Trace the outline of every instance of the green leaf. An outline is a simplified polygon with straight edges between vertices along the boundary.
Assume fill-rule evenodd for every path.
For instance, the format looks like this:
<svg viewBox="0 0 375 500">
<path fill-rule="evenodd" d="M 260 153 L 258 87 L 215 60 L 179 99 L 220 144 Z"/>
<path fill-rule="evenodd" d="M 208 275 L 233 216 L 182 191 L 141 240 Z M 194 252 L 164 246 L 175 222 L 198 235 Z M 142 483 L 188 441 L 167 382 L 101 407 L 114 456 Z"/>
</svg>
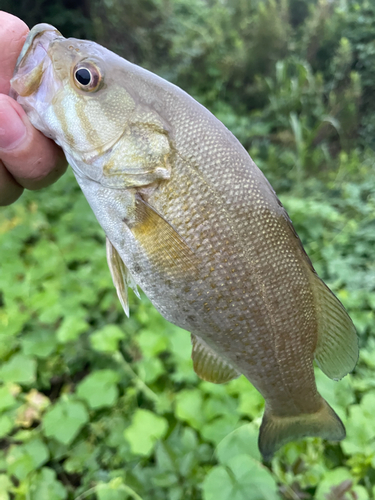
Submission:
<svg viewBox="0 0 375 500">
<path fill-rule="evenodd" d="M 12 407 L 17 403 L 10 386 L 7 385 L 5 386 L 0 387 L 0 412 L 8 409 Z"/>
<path fill-rule="evenodd" d="M 137 363 L 137 370 L 140 378 L 147 384 L 154 382 L 159 376 L 165 372 L 165 368 L 159 358 L 154 357 L 152 358 L 144 358 Z"/>
<path fill-rule="evenodd" d="M 51 334 L 51 332 L 44 330 L 39 331 L 30 333 L 22 339 L 22 347 L 23 353 L 27 356 L 36 356 L 40 358 L 46 358 L 53 352 L 56 347 L 57 343 L 55 335 Z"/>
<path fill-rule="evenodd" d="M 333 470 L 327 471 L 323 477 L 317 488 L 315 495 L 315 500 L 327 500 L 328 497 L 332 490 L 347 481 L 353 481 L 354 479 L 351 474 L 349 470 L 343 467 L 340 467 Z M 352 490 L 350 483 L 348 483 L 349 487 L 348 490 Z"/>
<path fill-rule="evenodd" d="M 168 427 L 168 423 L 166 419 L 155 414 L 147 410 L 138 409 L 133 416 L 131 425 L 124 431 L 124 436 L 130 445 L 132 453 L 145 456 L 150 455 L 154 448 L 157 440 L 163 437 L 167 431 Z"/>
<path fill-rule="evenodd" d="M 148 329 L 144 328 L 139 333 L 136 338 L 143 355 L 146 357 L 151 358 L 166 350 L 168 345 L 168 337 L 164 330 L 154 329 Z"/>
<path fill-rule="evenodd" d="M 2 415 L 1 417 L 0 415 L 0 438 L 4 437 L 5 436 L 11 431 L 14 426 L 14 422 L 7 416 L 6 415 Z"/>
<path fill-rule="evenodd" d="M 373 441 L 375 438 L 375 422 L 373 416 L 375 412 L 375 392 L 372 391 L 366 394 L 362 399 L 359 405 L 352 405 L 349 409 L 349 417 L 345 422 L 347 433 L 346 439 L 341 444 L 342 447 L 345 453 L 349 454 L 362 453 L 373 457 Z"/>
<path fill-rule="evenodd" d="M 10 500 L 9 492 L 12 486 L 12 483 L 8 477 L 4 474 L 0 474 L 0 500 Z"/>
<path fill-rule="evenodd" d="M 85 470 L 89 469 L 93 470 L 99 467 L 96 461 L 96 455 L 98 454 L 99 448 L 96 448 L 93 444 L 86 441 L 79 441 L 76 445 L 72 447 L 69 454 L 69 458 L 65 460 L 63 465 L 66 472 L 71 473 L 84 473 Z"/>
<path fill-rule="evenodd" d="M 237 427 L 239 418 L 236 413 L 233 414 L 229 413 L 214 420 L 202 426 L 201 430 L 201 434 L 204 439 L 212 442 L 216 444 L 220 443 L 222 439 L 223 439 Z"/>
<path fill-rule="evenodd" d="M 78 434 L 80 430 L 89 419 L 87 411 L 83 404 L 79 402 L 69 400 L 63 401 L 60 400 L 57 404 L 46 413 L 43 419 L 43 426 L 45 437 L 52 437 L 58 441 L 66 445 L 70 444 Z"/>
<path fill-rule="evenodd" d="M 125 494 L 123 490 L 119 489 L 115 490 L 109 487 L 102 487 L 97 489 L 97 496 L 98 500 L 124 500 L 129 498 L 129 496 Z"/>
<path fill-rule="evenodd" d="M 188 422 L 191 426 L 197 429 L 200 429 L 204 422 L 203 409 L 203 398 L 201 392 L 196 389 L 194 390 L 183 390 L 177 394 L 175 401 L 176 401 L 175 413 L 177 418 L 184 421 Z"/>
<path fill-rule="evenodd" d="M 33 477 L 31 486 L 30 487 L 30 500 L 62 500 L 66 499 L 68 494 L 66 490 L 62 484 L 56 478 L 56 472 L 50 468 L 44 467 Z"/>
<path fill-rule="evenodd" d="M 246 454 L 259 461 L 261 458 L 258 446 L 258 437 L 259 431 L 252 422 L 251 424 L 243 425 L 226 436 L 218 445 L 216 452 L 220 463 L 226 465 L 230 459 L 238 455 Z"/>
<path fill-rule="evenodd" d="M 203 484 L 203 496 L 204 500 L 264 500 L 279 500 L 277 484 L 270 472 L 256 461 L 247 455 L 238 455 L 227 460 L 227 466 L 218 466 L 213 468 L 206 477 Z"/>
<path fill-rule="evenodd" d="M 85 378 L 77 387 L 77 395 L 86 401 L 91 408 L 95 409 L 108 406 L 113 406 L 118 398 L 118 391 L 117 384 L 119 380 L 119 374 L 111 370 L 98 370 Z"/>
<path fill-rule="evenodd" d="M 213 467 L 206 477 L 203 484 L 203 500 L 227 500 L 229 499 L 234 500 L 233 494 L 234 490 L 234 485 L 231 477 L 228 472 L 226 468 L 222 466 Z"/>
<path fill-rule="evenodd" d="M 11 446 L 8 454 L 6 460 L 8 467 L 8 473 L 15 476 L 20 480 L 26 478 L 28 474 L 39 467 L 47 461 L 49 457 L 49 451 L 47 447 L 40 438 L 36 438 L 20 446 L 15 445 Z"/>
<path fill-rule="evenodd" d="M 87 330 L 89 326 L 87 322 L 83 319 L 76 316 L 69 316 L 65 317 L 62 323 L 57 332 L 57 338 L 59 342 L 64 343 L 77 340 L 80 335 Z"/>
<path fill-rule="evenodd" d="M 260 393 L 251 385 L 248 389 L 240 393 L 238 410 L 241 414 L 249 416 L 252 418 L 255 418 L 261 415 L 264 407 L 264 400 Z"/>
<path fill-rule="evenodd" d="M 116 325 L 108 325 L 103 328 L 97 331 L 91 335 L 90 340 L 92 347 L 97 351 L 111 353 L 115 352 L 118 348 L 119 341 L 123 339 L 125 336 L 124 332 Z"/>
<path fill-rule="evenodd" d="M 104 483 L 100 482 L 96 487 L 98 500 L 125 500 L 129 498 L 136 500 L 143 500 L 135 494 L 132 489 L 126 487 L 123 482 L 121 478 L 115 478 L 108 483 Z M 128 496 L 127 494 L 128 492 L 134 493 Z"/>
<path fill-rule="evenodd" d="M 8 358 L 10 354 L 16 350 L 18 346 L 18 340 L 16 337 L 9 335 L 5 334 L 1 324 L 1 313 L 0 315 L 0 333 L 1 331 L 0 340 L 0 360 L 2 361 Z"/>
<path fill-rule="evenodd" d="M 36 361 L 33 359 L 20 353 L 13 356 L 8 362 L 3 364 L 0 369 L 0 380 L 4 382 L 11 382 L 23 384 L 30 384 L 35 381 L 36 365 Z"/>
</svg>

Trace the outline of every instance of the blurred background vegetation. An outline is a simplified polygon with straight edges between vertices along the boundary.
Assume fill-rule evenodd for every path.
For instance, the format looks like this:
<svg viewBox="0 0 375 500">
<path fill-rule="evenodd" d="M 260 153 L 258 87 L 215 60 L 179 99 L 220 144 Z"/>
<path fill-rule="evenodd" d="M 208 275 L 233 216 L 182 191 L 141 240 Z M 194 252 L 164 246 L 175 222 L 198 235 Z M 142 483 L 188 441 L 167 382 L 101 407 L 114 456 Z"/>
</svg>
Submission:
<svg viewBox="0 0 375 500">
<path fill-rule="evenodd" d="M 375 3 L 371 0 L 91 0 L 0 0 L 0 8 L 18 15 L 31 26 L 41 21 L 53 24 L 65 35 L 93 39 L 133 61 L 176 83 L 205 105 L 234 132 L 271 182 L 286 207 L 320 276 L 328 283 L 348 309 L 358 329 L 361 353 L 356 371 L 336 384 L 317 371 L 319 390 L 341 416 L 347 428 L 347 437 L 340 445 L 309 438 L 283 447 L 268 468 L 262 466 L 256 444 L 264 401 L 243 377 L 221 387 L 200 381 L 191 368 L 189 334 L 164 321 L 143 295 L 141 302 L 132 295 L 130 319 L 125 318 L 112 285 L 105 258 L 104 236 L 70 172 L 49 190 L 26 194 L 16 203 L 0 212 L 0 500 L 313 500 L 358 500 L 375 499 L 375 170 Z"/>
</svg>

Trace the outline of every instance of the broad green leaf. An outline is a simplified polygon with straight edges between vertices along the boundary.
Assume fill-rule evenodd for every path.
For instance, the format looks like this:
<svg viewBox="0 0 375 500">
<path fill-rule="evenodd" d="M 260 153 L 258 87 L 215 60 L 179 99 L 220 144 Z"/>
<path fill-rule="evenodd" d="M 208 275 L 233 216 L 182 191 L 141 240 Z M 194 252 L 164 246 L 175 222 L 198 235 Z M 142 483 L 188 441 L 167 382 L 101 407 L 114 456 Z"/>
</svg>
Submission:
<svg viewBox="0 0 375 500">
<path fill-rule="evenodd" d="M 144 356 L 150 358 L 157 355 L 162 352 L 166 350 L 168 345 L 168 336 L 164 330 L 154 329 L 156 330 L 143 328 L 136 338 L 137 342 Z"/>
<path fill-rule="evenodd" d="M 0 335 L 0 361 L 7 359 L 11 353 L 17 349 L 19 342 L 18 338 L 14 336 L 5 334 L 1 319 L 5 320 L 3 316 L 0 311 L 0 330 L 1 334 Z"/>
<path fill-rule="evenodd" d="M 30 500 L 64 500 L 68 497 L 68 493 L 61 482 L 56 479 L 56 472 L 50 468 L 44 467 L 33 477 L 31 486 L 30 487 Z"/>
<path fill-rule="evenodd" d="M 233 415 L 237 413 L 238 402 L 229 396 L 225 392 L 221 394 L 215 393 L 209 393 L 211 394 L 204 403 L 203 407 L 203 411 L 205 419 L 210 420 L 214 419 L 215 417 Z M 209 384 L 212 385 L 218 385 L 216 384 Z"/>
<path fill-rule="evenodd" d="M 26 356 L 34 356 L 42 358 L 46 358 L 53 352 L 56 347 L 57 343 L 55 335 L 50 332 L 46 330 L 42 330 L 36 332 L 28 333 L 28 335 L 23 338 L 21 343 L 23 352 Z"/>
<path fill-rule="evenodd" d="M 21 480 L 25 479 L 29 473 L 37 469 L 49 459 L 49 452 L 47 447 L 41 439 L 36 438 L 22 445 L 12 445 L 6 458 L 9 474 L 14 476 Z"/>
<path fill-rule="evenodd" d="M 105 327 L 97 331 L 90 336 L 90 341 L 93 349 L 97 351 L 111 353 L 116 351 L 118 347 L 119 341 L 123 339 L 125 336 L 124 332 L 116 325 L 106 325 Z"/>
<path fill-rule="evenodd" d="M 0 381 L 17 383 L 24 384 L 30 384 L 35 381 L 36 365 L 36 361 L 30 357 L 24 355 L 20 353 L 13 355 L 8 362 L 3 364 L 0 368 Z"/>
<path fill-rule="evenodd" d="M 375 392 L 368 392 L 362 399 L 359 405 L 352 405 L 349 409 L 349 416 L 345 423 L 346 424 L 347 436 L 345 440 L 341 444 L 344 452 L 348 454 L 363 453 L 370 456 L 373 456 L 373 447 L 372 443 L 375 438 L 375 424 L 373 416 L 375 411 Z"/>
<path fill-rule="evenodd" d="M 150 358 L 144 358 L 140 360 L 137 364 L 137 370 L 140 377 L 146 384 L 150 384 L 155 381 L 158 377 L 164 373 L 165 369 L 160 359 L 156 357 Z"/>
<path fill-rule="evenodd" d="M 189 333 L 182 329 L 175 326 L 169 334 L 169 339 L 171 346 L 171 351 L 176 358 L 182 361 L 183 360 L 188 361 L 192 367 L 191 352 L 192 352 L 191 337 Z"/>
<path fill-rule="evenodd" d="M 69 400 L 65 400 L 59 402 L 46 413 L 43 419 L 43 430 L 46 437 L 52 437 L 58 441 L 66 445 L 71 443 L 84 425 L 88 422 L 89 416 L 86 409 L 82 403 Z"/>
<path fill-rule="evenodd" d="M 59 342 L 64 343 L 76 340 L 83 332 L 87 331 L 88 327 L 89 327 L 88 323 L 77 315 L 78 316 L 69 316 L 65 317 L 62 323 L 57 332 L 57 338 Z"/>
<path fill-rule="evenodd" d="M 253 459 L 247 455 L 238 455 L 229 459 L 226 466 L 216 466 L 209 472 L 204 481 L 203 486 L 203 496 L 204 500 L 273 500 L 280 500 L 277 489 L 276 481 L 268 470 Z"/>
<path fill-rule="evenodd" d="M 100 450 L 92 444 L 86 441 L 80 441 L 70 449 L 69 458 L 65 460 L 63 465 L 66 472 L 71 473 L 84 473 L 88 469 L 94 470 L 99 467 L 96 461 L 96 456 Z"/>
<path fill-rule="evenodd" d="M 2 415 L 1 417 L 0 415 L 0 438 L 1 438 L 5 436 L 12 430 L 14 426 L 14 422 L 11 419 L 11 418 L 6 415 Z"/>
<path fill-rule="evenodd" d="M 108 406 L 113 406 L 117 400 L 118 392 L 117 384 L 119 380 L 119 374 L 111 370 L 98 370 L 87 376 L 77 387 L 77 395 L 86 401 L 91 408 L 95 409 Z"/>
<path fill-rule="evenodd" d="M 264 406 L 264 400 L 260 393 L 252 386 L 247 390 L 240 393 L 239 406 L 238 410 L 241 414 L 249 416 L 252 418 L 255 418 L 262 414 Z"/>
<path fill-rule="evenodd" d="M 139 500 L 135 495 L 128 495 L 127 493 L 131 493 L 134 491 L 130 488 L 127 488 L 124 484 L 121 478 L 116 478 L 107 483 L 98 483 L 96 487 L 98 500 L 126 500 L 130 498 Z"/>
<path fill-rule="evenodd" d="M 239 419 L 237 413 L 228 413 L 209 422 L 202 426 L 201 430 L 201 434 L 204 439 L 211 442 L 215 443 L 216 445 L 230 433 L 234 431 L 238 424 Z"/>
<path fill-rule="evenodd" d="M 178 393 L 176 397 L 176 401 L 175 412 L 177 418 L 187 422 L 193 427 L 199 430 L 205 421 L 203 414 L 203 399 L 202 395 L 200 391 L 196 389 L 192 390 L 184 390 Z"/>
<path fill-rule="evenodd" d="M 261 459 L 258 447 L 258 437 L 259 431 L 253 423 L 242 426 L 230 433 L 218 444 L 216 452 L 219 460 L 221 464 L 227 464 L 229 460 L 238 455 L 246 454 L 259 461 Z"/>
<path fill-rule="evenodd" d="M 4 474 L 0 474 L 0 500 L 10 500 L 10 497 L 9 492 L 12 486 L 12 483 L 8 477 Z"/>
<path fill-rule="evenodd" d="M 146 456 L 150 454 L 153 450 L 157 441 L 164 436 L 168 428 L 168 424 L 166 419 L 155 414 L 147 410 L 138 409 L 133 416 L 131 425 L 124 431 L 124 437 L 129 442 L 132 453 Z"/>
<path fill-rule="evenodd" d="M 109 487 L 102 487 L 97 489 L 97 496 L 98 500 L 126 500 L 131 497 L 128 496 L 123 490 L 124 489 L 119 489 L 115 490 Z"/>
<path fill-rule="evenodd" d="M 6 410 L 10 408 L 16 404 L 16 400 L 13 392 L 10 385 L 6 385 L 1 387 L 0 388 L 0 412 Z"/>
<path fill-rule="evenodd" d="M 354 479 L 349 470 L 343 467 L 340 467 L 333 470 L 327 471 L 322 480 L 319 484 L 316 491 L 315 498 L 317 500 L 327 500 L 330 494 L 334 493 L 334 489 L 345 483 L 347 486 L 346 491 L 353 491 L 352 484 L 353 486 Z M 349 498 L 350 493 L 348 493 Z"/>
</svg>

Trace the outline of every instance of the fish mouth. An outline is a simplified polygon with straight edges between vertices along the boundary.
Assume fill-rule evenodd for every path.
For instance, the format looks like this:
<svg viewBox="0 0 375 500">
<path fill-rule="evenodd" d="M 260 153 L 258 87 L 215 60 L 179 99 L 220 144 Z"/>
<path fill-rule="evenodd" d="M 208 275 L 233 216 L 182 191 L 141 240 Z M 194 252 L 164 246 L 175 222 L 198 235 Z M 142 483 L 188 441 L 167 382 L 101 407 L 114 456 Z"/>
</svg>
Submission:
<svg viewBox="0 0 375 500">
<path fill-rule="evenodd" d="M 29 33 L 16 63 L 13 77 L 10 82 L 11 84 L 10 96 L 15 99 L 19 96 L 26 97 L 37 91 L 41 83 L 45 68 L 45 62 L 48 57 L 48 49 L 51 42 L 58 38 L 65 39 L 58 30 L 51 25 L 43 23 L 33 27 Z"/>
</svg>

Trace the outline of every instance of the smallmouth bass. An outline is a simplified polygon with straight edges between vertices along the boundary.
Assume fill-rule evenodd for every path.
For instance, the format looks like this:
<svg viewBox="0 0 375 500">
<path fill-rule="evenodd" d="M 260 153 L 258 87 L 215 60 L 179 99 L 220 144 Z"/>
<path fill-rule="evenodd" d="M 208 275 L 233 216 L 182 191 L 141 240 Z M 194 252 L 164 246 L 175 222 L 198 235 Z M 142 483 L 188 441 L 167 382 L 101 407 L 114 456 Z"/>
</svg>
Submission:
<svg viewBox="0 0 375 500">
<path fill-rule="evenodd" d="M 287 214 L 267 180 L 235 137 L 211 113 L 178 87 L 131 63 L 93 42 L 65 38 L 52 26 L 40 23 L 30 31 L 16 65 L 11 94 L 24 108 L 34 126 L 62 147 L 79 184 L 107 237 L 107 259 L 120 301 L 128 315 L 127 288 L 140 286 L 165 318 L 191 332 L 193 367 L 201 379 L 222 384 L 243 373 L 265 398 L 266 404 L 259 437 L 259 448 L 266 461 L 286 442 L 306 436 L 317 436 L 338 441 L 345 437 L 345 429 L 338 416 L 317 391 L 313 368 L 314 359 L 326 375 L 338 380 L 354 368 L 359 353 L 355 329 L 343 306 L 316 274 Z"/>
</svg>

